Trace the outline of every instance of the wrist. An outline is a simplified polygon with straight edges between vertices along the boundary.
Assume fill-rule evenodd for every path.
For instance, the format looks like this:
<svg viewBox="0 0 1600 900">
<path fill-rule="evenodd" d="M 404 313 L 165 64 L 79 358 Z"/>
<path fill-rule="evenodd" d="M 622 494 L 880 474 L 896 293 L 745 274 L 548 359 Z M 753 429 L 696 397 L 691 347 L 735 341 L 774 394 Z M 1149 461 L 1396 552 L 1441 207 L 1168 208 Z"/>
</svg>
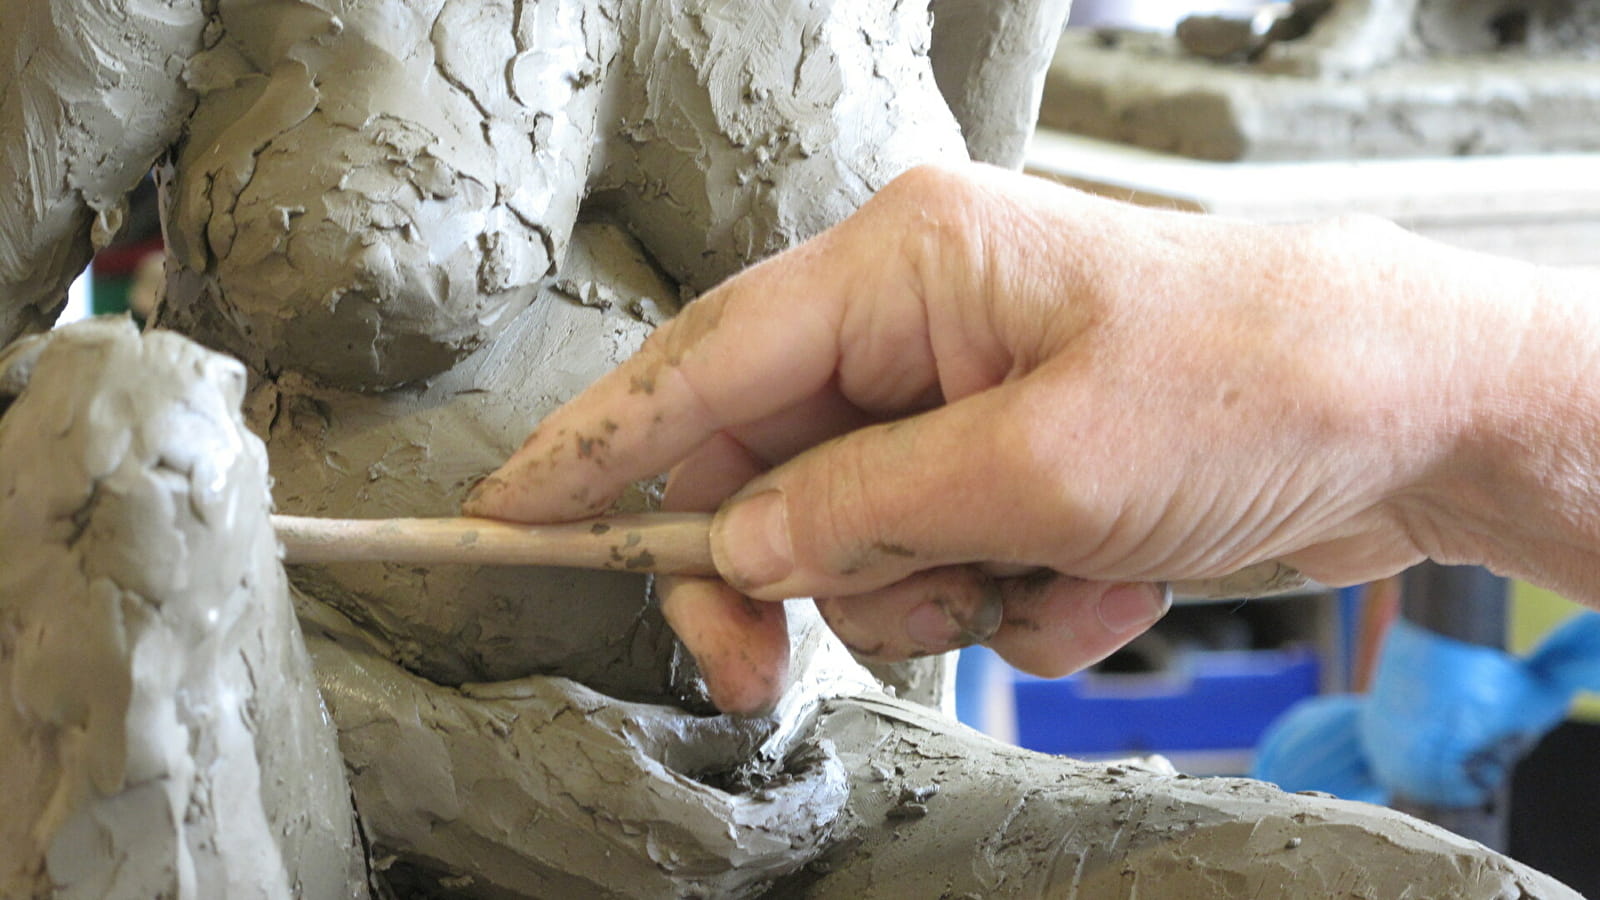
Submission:
<svg viewBox="0 0 1600 900">
<path fill-rule="evenodd" d="M 1476 310 L 1478 339 L 1459 348 L 1460 366 L 1477 368 L 1469 413 L 1463 418 L 1461 463 L 1451 475 L 1441 508 L 1453 522 L 1452 538 L 1435 557 L 1441 561 L 1483 564 L 1500 573 L 1556 589 L 1574 599 L 1600 605 L 1600 377 L 1600 272 L 1550 269 L 1466 254 L 1474 259 L 1461 282 L 1470 284 L 1467 309 Z"/>
</svg>

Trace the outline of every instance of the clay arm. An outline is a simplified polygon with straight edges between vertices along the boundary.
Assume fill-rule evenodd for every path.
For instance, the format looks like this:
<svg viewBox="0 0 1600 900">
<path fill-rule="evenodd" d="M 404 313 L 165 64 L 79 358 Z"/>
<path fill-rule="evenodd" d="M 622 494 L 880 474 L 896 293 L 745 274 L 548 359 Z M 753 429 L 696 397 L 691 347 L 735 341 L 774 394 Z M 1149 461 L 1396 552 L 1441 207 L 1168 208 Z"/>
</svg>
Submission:
<svg viewBox="0 0 1600 900">
<path fill-rule="evenodd" d="M 0 790 L 9 812 L 0 828 L 0 896 L 326 898 L 365 898 L 365 868 L 341 765 L 293 615 L 268 515 L 265 453 L 237 413 L 246 377 L 239 364 L 165 331 L 138 333 L 127 319 L 102 318 L 31 337 L 0 351 L 0 621 L 0 758 Z"/>
<path fill-rule="evenodd" d="M 970 156 L 976 160 L 1014 168 L 1021 165 L 1026 143 L 1034 128 L 1046 71 L 1070 8 L 1070 0 L 935 0 L 932 6 L 934 21 L 931 54 L 936 81 L 960 124 Z"/>
<path fill-rule="evenodd" d="M 0 170 L 9 176 L 0 196 L 0 345 L 21 334 L 48 329 L 65 302 L 65 287 L 86 265 L 94 247 L 108 242 L 120 227 L 123 199 L 176 136 L 194 99 L 182 80 L 187 60 L 199 49 L 205 17 L 200 0 L 165 3 L 148 0 L 19 0 L 7 6 L 5 27 L 0 30 Z"/>
</svg>

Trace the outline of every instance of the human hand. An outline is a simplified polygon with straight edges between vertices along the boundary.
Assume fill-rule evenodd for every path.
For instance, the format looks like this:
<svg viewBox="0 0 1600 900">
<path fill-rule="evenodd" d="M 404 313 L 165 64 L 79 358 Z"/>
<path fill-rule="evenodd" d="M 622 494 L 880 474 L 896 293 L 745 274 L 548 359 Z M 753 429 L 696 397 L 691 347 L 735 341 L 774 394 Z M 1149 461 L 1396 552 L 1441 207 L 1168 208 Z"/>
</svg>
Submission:
<svg viewBox="0 0 1600 900">
<path fill-rule="evenodd" d="M 834 229 L 739 275 L 692 303 L 628 361 L 543 422 L 527 443 L 466 502 L 467 513 L 525 521 L 565 520 L 601 513 L 629 483 L 671 466 L 665 508 L 718 511 L 710 539 L 722 580 L 663 578 L 663 614 L 699 661 L 716 705 L 731 712 L 764 710 L 782 693 L 788 652 L 780 599 L 812 595 L 830 626 L 858 653 L 888 661 L 984 641 L 1022 670 L 1061 675 L 1105 657 L 1165 612 L 1158 581 L 1219 576 L 1273 558 L 1331 585 L 1388 576 L 1425 556 L 1416 536 L 1439 534 L 1436 512 L 1468 409 L 1490 367 L 1464 371 L 1460 353 L 1483 342 L 1490 328 L 1438 277 L 1443 249 L 1376 222 L 1267 226 L 1127 206 L 996 169 L 913 169 Z"/>
</svg>

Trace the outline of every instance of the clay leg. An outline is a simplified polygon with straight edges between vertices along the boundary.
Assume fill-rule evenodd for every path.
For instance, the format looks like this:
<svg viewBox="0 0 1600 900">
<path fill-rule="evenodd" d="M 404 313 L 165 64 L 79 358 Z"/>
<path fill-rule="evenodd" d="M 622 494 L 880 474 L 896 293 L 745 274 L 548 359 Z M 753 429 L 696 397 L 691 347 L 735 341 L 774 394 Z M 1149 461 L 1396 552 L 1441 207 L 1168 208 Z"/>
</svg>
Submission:
<svg viewBox="0 0 1600 900">
<path fill-rule="evenodd" d="M 677 288 L 662 280 L 633 241 L 615 227 L 586 224 L 576 227 L 559 279 L 526 308 L 501 323 L 496 341 L 415 391 L 372 393 L 338 390 L 287 376 L 259 380 L 248 402 L 252 424 L 267 440 L 278 510 L 303 515 L 363 517 L 454 515 L 467 488 L 511 454 L 544 414 L 637 348 L 650 328 L 640 317 L 645 309 L 672 308 Z M 513 679 L 534 673 L 562 675 L 623 699 L 672 698 L 674 644 L 640 574 L 539 567 L 416 566 L 373 563 L 292 567 L 291 580 L 307 594 L 332 605 L 383 640 L 403 667 L 441 685 Z M 644 497 L 632 494 L 633 508 L 643 507 Z"/>
<path fill-rule="evenodd" d="M 1353 897 L 1575 898 L 1579 896 L 1548 877 L 1463 838 L 1386 808 L 1314 795 L 1289 795 L 1263 783 L 1242 779 L 1197 779 L 1171 773 L 1045 756 L 994 742 L 949 720 L 901 702 L 860 696 L 829 703 L 820 716 L 813 739 L 836 747 L 852 782 L 847 815 L 835 826 L 834 851 L 778 887 L 771 897 L 862 898 L 935 897 L 1179 897 L 1183 898 L 1292 897 Z"/>
<path fill-rule="evenodd" d="M 14 344 L 0 360 L 0 404 L 9 406 L 0 420 L 0 695 L 0 794 L 8 805 L 0 830 L 0 895 L 83 897 L 262 898 L 366 896 L 363 855 L 355 833 L 344 775 L 292 612 L 267 515 L 265 454 L 238 419 L 245 374 L 239 365 L 169 333 L 138 334 L 129 322 L 101 319 Z"/>
<path fill-rule="evenodd" d="M 389 654 L 326 607 L 308 600 L 302 608 L 309 646 L 351 770 L 361 816 L 379 866 L 397 892 L 465 897 L 749 897 L 805 864 L 825 848 L 849 792 L 847 775 L 831 747 L 818 743 L 792 753 L 796 734 L 805 732 L 813 698 L 800 697 L 771 720 L 697 716 L 674 707 L 619 702 L 566 679 L 545 677 L 446 688 L 409 674 L 385 659 Z"/>
</svg>

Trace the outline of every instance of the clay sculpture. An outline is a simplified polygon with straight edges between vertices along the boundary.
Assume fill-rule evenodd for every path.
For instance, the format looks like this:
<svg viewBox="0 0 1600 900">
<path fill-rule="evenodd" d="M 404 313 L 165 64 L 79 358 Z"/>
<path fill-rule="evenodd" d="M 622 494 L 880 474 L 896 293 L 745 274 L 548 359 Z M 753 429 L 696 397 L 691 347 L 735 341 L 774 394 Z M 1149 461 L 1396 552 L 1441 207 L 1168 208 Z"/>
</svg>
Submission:
<svg viewBox="0 0 1600 900">
<path fill-rule="evenodd" d="M 317 0 L 14 0 L 1 41 L 0 340 L 49 327 L 70 278 L 117 226 L 121 198 L 153 163 L 164 195 L 169 280 L 156 331 L 97 321 L 20 339 L 0 359 L 0 680 L 0 790 L 13 805 L 0 846 L 0 895 L 125 897 L 1222 896 L 1269 894 L 1572 896 L 1558 884 L 1484 848 L 1393 812 L 1238 780 L 1190 780 L 1163 767 L 1081 763 L 1002 746 L 884 688 L 795 600 L 793 689 L 769 717 L 717 716 L 638 575 L 548 569 L 419 568 L 373 564 L 283 570 L 274 553 L 267 512 L 366 517 L 448 514 L 549 409 L 636 347 L 651 326 L 722 276 L 835 223 L 901 170 L 980 148 L 1013 155 L 1064 3 L 967 4 L 866 0 L 725 4 L 684 0 L 411 0 L 374 4 Z M 970 81 L 995 84 L 1011 109 L 980 111 L 940 95 Z M 992 48 L 936 74 L 928 52 L 965 36 Z"/>
</svg>

